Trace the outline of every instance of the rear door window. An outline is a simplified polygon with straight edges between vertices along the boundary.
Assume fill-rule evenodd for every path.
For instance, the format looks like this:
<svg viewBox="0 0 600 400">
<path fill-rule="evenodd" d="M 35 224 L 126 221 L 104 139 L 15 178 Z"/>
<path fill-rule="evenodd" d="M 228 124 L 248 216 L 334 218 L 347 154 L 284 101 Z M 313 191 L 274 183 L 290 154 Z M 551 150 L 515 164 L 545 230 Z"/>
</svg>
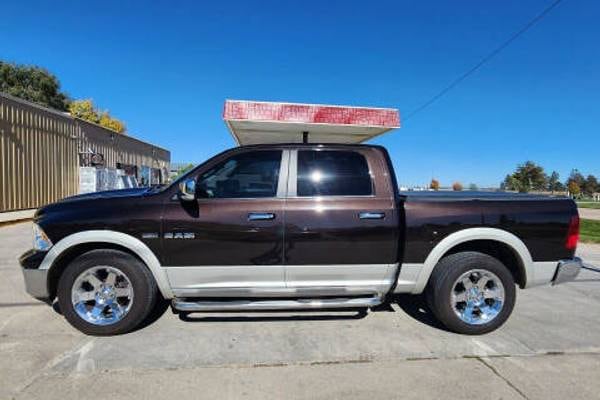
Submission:
<svg viewBox="0 0 600 400">
<path fill-rule="evenodd" d="M 373 194 L 372 181 L 367 161 L 363 155 L 354 151 L 335 151 L 301 150 L 298 153 L 297 176 L 297 195 L 301 197 L 320 196 L 365 196 Z"/>
</svg>

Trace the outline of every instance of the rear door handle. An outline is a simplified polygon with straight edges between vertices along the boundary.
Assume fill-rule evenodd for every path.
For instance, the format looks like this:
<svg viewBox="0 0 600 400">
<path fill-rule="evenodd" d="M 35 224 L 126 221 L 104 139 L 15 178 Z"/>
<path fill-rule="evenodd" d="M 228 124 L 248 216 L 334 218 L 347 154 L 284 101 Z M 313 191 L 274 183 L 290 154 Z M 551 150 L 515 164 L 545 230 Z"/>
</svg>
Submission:
<svg viewBox="0 0 600 400">
<path fill-rule="evenodd" d="M 256 212 L 258 213 L 249 213 L 248 216 L 248 221 L 268 220 L 272 220 L 276 218 L 274 213 L 260 212 Z"/>
<path fill-rule="evenodd" d="M 360 212 L 359 214 L 359 218 L 362 219 L 382 219 L 385 217 L 385 213 L 383 212 Z"/>
</svg>

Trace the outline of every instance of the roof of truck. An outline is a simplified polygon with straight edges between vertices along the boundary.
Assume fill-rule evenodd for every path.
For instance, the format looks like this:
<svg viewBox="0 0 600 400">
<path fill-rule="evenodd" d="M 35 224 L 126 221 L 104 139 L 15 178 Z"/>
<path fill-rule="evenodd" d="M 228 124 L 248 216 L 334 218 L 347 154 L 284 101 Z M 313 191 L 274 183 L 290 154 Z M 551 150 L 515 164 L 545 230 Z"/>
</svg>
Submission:
<svg viewBox="0 0 600 400">
<path fill-rule="evenodd" d="M 222 117 L 238 145 L 288 143 L 302 143 L 307 135 L 308 143 L 318 143 L 344 144 L 361 143 L 389 131 L 400 127 L 400 117 L 397 109 L 330 105 L 255 101 L 233 100 L 226 100 Z"/>
<path fill-rule="evenodd" d="M 319 147 L 356 148 L 383 148 L 383 146 L 375 144 L 363 143 L 302 143 L 284 142 L 279 143 L 266 143 L 250 144 L 244 145 L 230 149 L 230 150 L 240 148 L 248 149 L 257 148 L 284 148 L 289 147 L 300 148 L 304 147 L 311 148 Z"/>
</svg>

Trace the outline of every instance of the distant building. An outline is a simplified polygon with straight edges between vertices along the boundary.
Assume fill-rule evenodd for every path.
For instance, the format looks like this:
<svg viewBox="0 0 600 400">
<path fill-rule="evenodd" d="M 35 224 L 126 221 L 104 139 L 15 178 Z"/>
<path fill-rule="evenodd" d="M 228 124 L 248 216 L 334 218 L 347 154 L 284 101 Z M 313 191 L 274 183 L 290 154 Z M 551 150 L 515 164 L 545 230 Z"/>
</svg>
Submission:
<svg viewBox="0 0 600 400">
<path fill-rule="evenodd" d="M 0 212 L 13 210 L 37 208 L 48 203 L 82 192 L 123 187 L 134 184 L 145 185 L 167 183 L 170 159 L 170 151 L 126 135 L 117 133 L 97 125 L 73 117 L 69 114 L 43 107 L 33 103 L 0 93 Z"/>
</svg>

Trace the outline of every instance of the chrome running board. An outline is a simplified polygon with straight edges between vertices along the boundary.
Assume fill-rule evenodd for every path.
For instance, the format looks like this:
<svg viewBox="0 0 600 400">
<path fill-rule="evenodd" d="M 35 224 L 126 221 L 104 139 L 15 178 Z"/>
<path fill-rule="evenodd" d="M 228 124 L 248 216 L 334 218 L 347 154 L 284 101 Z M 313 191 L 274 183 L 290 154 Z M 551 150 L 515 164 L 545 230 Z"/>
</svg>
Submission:
<svg viewBox="0 0 600 400">
<path fill-rule="evenodd" d="M 373 307 L 382 303 L 382 298 L 375 296 L 374 297 L 352 298 L 333 298 L 311 299 L 262 299 L 258 300 L 244 299 L 237 299 L 218 301 L 213 301 L 186 299 L 172 299 L 172 306 L 175 310 L 185 312 L 235 311 L 264 311 L 287 310 L 318 309 L 336 309 L 359 308 Z"/>
</svg>

